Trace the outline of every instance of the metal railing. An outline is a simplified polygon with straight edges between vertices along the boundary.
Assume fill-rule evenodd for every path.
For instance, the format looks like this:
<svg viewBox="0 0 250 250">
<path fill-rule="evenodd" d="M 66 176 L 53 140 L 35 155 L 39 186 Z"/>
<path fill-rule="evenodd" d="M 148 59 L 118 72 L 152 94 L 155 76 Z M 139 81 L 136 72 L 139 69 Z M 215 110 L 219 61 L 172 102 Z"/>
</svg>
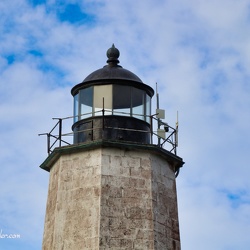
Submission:
<svg viewBox="0 0 250 250">
<path fill-rule="evenodd" d="M 58 121 L 55 125 L 51 130 L 49 133 L 43 133 L 39 134 L 39 136 L 44 135 L 48 136 L 47 137 L 47 153 L 50 154 L 53 150 L 53 149 L 57 142 L 58 142 L 58 147 L 61 147 L 63 143 L 67 145 L 71 145 L 70 143 L 62 139 L 63 135 L 64 136 L 66 135 L 62 133 L 62 121 L 66 118 L 51 118 L 54 120 L 58 119 Z M 58 134 L 54 135 L 55 134 L 52 134 L 57 127 L 58 127 Z M 54 139 L 53 143 L 52 141 L 51 143 L 51 139 Z"/>
<path fill-rule="evenodd" d="M 50 154 L 55 147 L 61 147 L 66 145 L 70 145 L 74 144 L 68 141 L 64 138 L 71 136 L 73 138 L 74 134 L 88 131 L 88 130 L 93 132 L 94 130 L 108 128 L 123 130 L 127 130 L 137 132 L 150 133 L 151 142 L 150 143 L 166 149 L 170 152 L 172 152 L 176 155 L 177 154 L 178 140 L 178 122 L 176 122 L 176 128 L 171 127 L 160 119 L 155 117 L 158 115 L 156 114 L 149 116 L 138 114 L 133 114 L 133 116 L 137 116 L 149 117 L 150 123 L 150 131 L 125 128 L 105 127 L 104 122 L 102 128 L 100 127 L 82 130 L 80 131 L 63 133 L 63 121 L 69 119 L 73 119 L 76 117 L 80 118 L 88 114 L 83 114 L 79 116 L 73 116 L 62 118 L 51 118 L 54 120 L 58 120 L 58 121 L 49 133 L 42 133 L 38 136 L 47 135 L 47 153 Z M 167 136 L 166 138 L 161 137 L 153 128 L 155 123 L 157 127 L 163 126 Z M 101 109 L 103 110 L 92 113 L 90 117 L 93 117 L 102 116 L 104 120 L 105 112 L 110 114 L 110 110 Z M 117 112 L 116 110 L 116 114 L 119 114 L 131 116 L 132 115 L 124 112 Z M 96 116 L 97 113 L 101 113 L 101 114 Z M 153 143 L 156 139 L 157 143 Z M 164 148 L 167 147 L 169 148 Z"/>
</svg>

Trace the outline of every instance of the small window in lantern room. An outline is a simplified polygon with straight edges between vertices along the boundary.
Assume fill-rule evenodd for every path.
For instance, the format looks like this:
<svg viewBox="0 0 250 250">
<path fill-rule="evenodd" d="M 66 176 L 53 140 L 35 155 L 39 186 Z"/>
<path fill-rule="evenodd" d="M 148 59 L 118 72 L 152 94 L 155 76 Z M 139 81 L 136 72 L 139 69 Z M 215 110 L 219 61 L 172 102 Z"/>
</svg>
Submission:
<svg viewBox="0 0 250 250">
<path fill-rule="evenodd" d="M 132 95 L 132 111 L 133 117 L 137 118 L 138 119 L 145 120 L 144 107 L 144 94 L 145 92 L 143 90 L 135 88 L 133 88 Z"/>
<path fill-rule="evenodd" d="M 82 119 L 84 119 L 92 116 L 93 97 L 93 87 L 88 87 L 90 88 L 81 89 L 79 95 L 79 102 L 80 106 L 79 113 L 79 120 Z"/>
<path fill-rule="evenodd" d="M 101 116 L 102 114 L 103 106 L 105 111 L 104 115 L 111 115 L 112 113 L 112 85 L 110 84 L 108 85 L 104 85 L 94 86 L 94 101 L 93 105 L 94 109 L 94 115 L 97 116 Z"/>
<path fill-rule="evenodd" d="M 74 97 L 74 123 L 78 121 L 80 119 L 79 116 L 79 93 L 77 93 Z"/>
<path fill-rule="evenodd" d="M 145 106 L 146 110 L 146 122 L 150 123 L 151 108 L 151 98 L 147 93 L 146 96 L 146 108 Z"/>
<path fill-rule="evenodd" d="M 131 88 L 130 86 L 114 85 L 113 86 L 113 114 L 115 115 L 126 116 L 130 116 L 131 114 Z"/>
</svg>

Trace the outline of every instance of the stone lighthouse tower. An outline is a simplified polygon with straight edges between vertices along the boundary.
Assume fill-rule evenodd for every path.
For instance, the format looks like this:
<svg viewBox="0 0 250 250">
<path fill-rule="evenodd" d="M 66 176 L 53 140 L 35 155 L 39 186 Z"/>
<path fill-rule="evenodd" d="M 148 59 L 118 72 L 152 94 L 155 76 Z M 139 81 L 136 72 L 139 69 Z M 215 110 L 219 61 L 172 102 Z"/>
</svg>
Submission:
<svg viewBox="0 0 250 250">
<path fill-rule="evenodd" d="M 74 122 L 72 127 L 74 138 L 73 144 L 55 148 L 46 160 L 42 163 L 41 168 L 50 172 L 50 177 L 42 250 L 127 249 L 180 249 L 180 242 L 177 203 L 175 174 L 183 164 L 182 159 L 175 154 L 162 148 L 160 144 L 154 145 L 152 140 L 154 115 L 151 114 L 151 99 L 155 91 L 149 86 L 143 83 L 139 77 L 119 65 L 119 50 L 112 46 L 107 52 L 107 65 L 95 71 L 89 75 L 79 84 L 73 87 L 71 92 L 74 99 Z"/>
</svg>

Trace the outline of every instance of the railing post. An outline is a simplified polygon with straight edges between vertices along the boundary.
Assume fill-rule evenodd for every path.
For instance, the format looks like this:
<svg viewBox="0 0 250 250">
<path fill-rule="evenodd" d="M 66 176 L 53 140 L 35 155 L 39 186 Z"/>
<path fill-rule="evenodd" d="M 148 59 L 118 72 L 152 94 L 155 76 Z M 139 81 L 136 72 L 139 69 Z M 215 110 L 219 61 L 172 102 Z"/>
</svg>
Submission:
<svg viewBox="0 0 250 250">
<path fill-rule="evenodd" d="M 47 133 L 47 148 L 48 156 L 50 153 L 50 135 L 51 134 Z"/>
<path fill-rule="evenodd" d="M 59 141 L 59 147 L 61 147 L 62 137 L 62 120 L 63 119 L 59 118 L 59 139 L 58 137 Z"/>
<path fill-rule="evenodd" d="M 151 140 L 151 144 L 153 144 L 153 117 L 151 114 L 150 119 L 150 126 Z"/>
<path fill-rule="evenodd" d="M 103 103 L 102 116 L 102 128 L 104 131 L 104 116 L 105 112 L 104 105 L 104 96 L 103 99 Z"/>
</svg>

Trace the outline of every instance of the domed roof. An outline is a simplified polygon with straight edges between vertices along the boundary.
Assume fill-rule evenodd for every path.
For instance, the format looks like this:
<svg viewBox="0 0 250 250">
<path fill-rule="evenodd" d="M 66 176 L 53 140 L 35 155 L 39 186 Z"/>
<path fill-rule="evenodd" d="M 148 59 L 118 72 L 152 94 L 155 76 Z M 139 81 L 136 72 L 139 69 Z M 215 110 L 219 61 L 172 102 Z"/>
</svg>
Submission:
<svg viewBox="0 0 250 250">
<path fill-rule="evenodd" d="M 124 80 L 134 81 L 142 83 L 142 80 L 136 75 L 130 71 L 125 69 L 119 65 L 118 66 L 119 61 L 118 59 L 120 54 L 119 49 L 115 48 L 114 43 L 111 48 L 107 50 L 107 55 L 108 59 L 107 61 L 108 65 L 106 65 L 102 68 L 95 71 L 90 74 L 84 79 L 82 83 L 105 80 L 115 79 Z"/>
<path fill-rule="evenodd" d="M 78 92 L 79 90 L 85 88 L 96 85 L 113 84 L 125 85 L 129 86 L 133 86 L 137 88 L 145 90 L 151 97 L 154 95 L 154 90 L 149 86 L 143 83 L 141 79 L 136 75 L 130 71 L 125 69 L 119 65 L 118 66 L 119 61 L 118 59 L 120 54 L 119 50 L 113 44 L 111 48 L 107 50 L 107 58 L 108 56 L 107 64 L 102 68 L 95 71 L 90 74 L 80 83 L 76 85 L 72 88 L 71 93 L 74 97 Z"/>
</svg>

